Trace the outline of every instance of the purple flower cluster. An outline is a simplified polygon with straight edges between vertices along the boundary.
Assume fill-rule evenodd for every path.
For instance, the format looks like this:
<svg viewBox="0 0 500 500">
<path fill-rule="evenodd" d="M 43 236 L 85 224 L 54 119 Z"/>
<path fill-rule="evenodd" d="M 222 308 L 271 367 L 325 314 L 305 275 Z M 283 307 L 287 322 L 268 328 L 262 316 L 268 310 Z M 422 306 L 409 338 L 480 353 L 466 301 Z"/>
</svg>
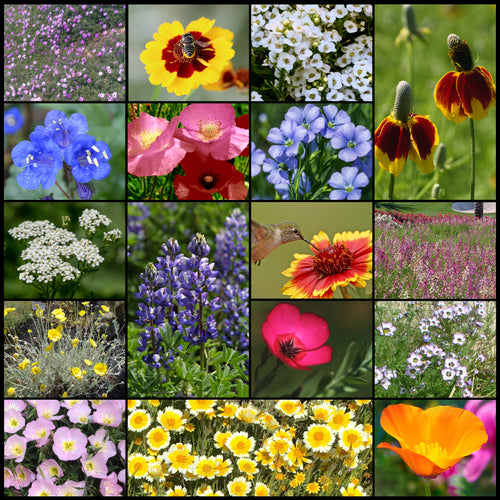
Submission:
<svg viewBox="0 0 500 500">
<path fill-rule="evenodd" d="M 353 124 L 348 114 L 334 105 L 319 106 L 307 103 L 304 107 L 294 106 L 288 109 L 280 126 L 271 128 L 266 139 L 272 144 L 268 150 L 269 157 L 252 143 L 252 150 L 256 156 L 252 158 L 252 177 L 258 175 L 261 168 L 267 174 L 266 179 L 284 199 L 288 198 L 287 193 L 291 190 L 305 194 L 311 191 L 324 190 L 328 185 L 331 189 L 328 197 L 337 200 L 346 199 L 353 200 L 361 198 L 361 189 L 369 184 L 369 179 L 372 175 L 372 148 L 371 133 L 365 126 Z M 322 172 L 315 172 L 313 168 L 308 168 L 306 163 L 321 160 L 319 168 Z M 324 185 L 316 185 L 317 173 L 324 175 L 327 171 L 329 178 L 324 178 Z"/>
<path fill-rule="evenodd" d="M 92 100 L 124 100 L 125 89 L 125 5 L 87 4 L 79 5 L 61 4 L 23 5 L 9 4 L 4 7 L 5 25 L 10 27 L 4 31 L 4 101 L 29 100 L 33 101 Z"/>
<path fill-rule="evenodd" d="M 248 265 L 246 248 L 244 242 L 248 237 L 248 224 L 247 219 L 239 209 L 235 209 L 225 222 L 224 227 L 216 236 L 216 247 L 215 264 L 219 274 L 217 292 L 223 304 L 222 309 L 224 316 L 221 327 L 221 340 L 228 346 L 246 355 L 246 371 L 248 375 L 249 365 L 249 327 L 248 323 L 249 311 Z"/>
<path fill-rule="evenodd" d="M 142 358 L 145 363 L 156 368 L 170 369 L 176 350 L 182 350 L 182 345 L 175 347 L 164 347 L 166 327 L 167 323 L 173 333 L 180 333 L 184 341 L 197 346 L 217 337 L 217 324 L 213 313 L 204 318 L 204 312 L 207 308 L 212 313 L 220 309 L 221 302 L 219 297 L 209 299 L 209 294 L 215 291 L 218 272 L 214 270 L 214 263 L 210 263 L 207 256 L 211 250 L 202 234 L 196 234 L 190 242 L 188 248 L 192 255 L 188 258 L 181 253 L 177 240 L 171 238 L 161 246 L 165 257 L 159 257 L 156 264 L 149 263 L 140 277 L 142 282 L 135 297 L 140 300 L 136 323 L 146 328 L 140 335 L 138 352 L 148 351 Z"/>
<path fill-rule="evenodd" d="M 17 177 L 17 181 L 20 187 L 31 190 L 35 190 L 41 185 L 42 189 L 49 189 L 55 184 L 58 171 L 63 167 L 63 159 L 77 183 L 78 193 L 81 199 L 88 200 L 92 197 L 92 191 L 86 184 L 93 180 L 100 180 L 106 178 L 112 169 L 108 162 L 112 155 L 107 144 L 87 134 L 88 130 L 88 124 L 86 119 L 81 113 L 74 113 L 68 119 L 63 111 L 52 110 L 47 113 L 45 120 L 45 127 L 37 126 L 29 136 L 30 140 L 22 141 L 12 149 L 11 156 L 14 164 L 23 170 Z"/>
</svg>

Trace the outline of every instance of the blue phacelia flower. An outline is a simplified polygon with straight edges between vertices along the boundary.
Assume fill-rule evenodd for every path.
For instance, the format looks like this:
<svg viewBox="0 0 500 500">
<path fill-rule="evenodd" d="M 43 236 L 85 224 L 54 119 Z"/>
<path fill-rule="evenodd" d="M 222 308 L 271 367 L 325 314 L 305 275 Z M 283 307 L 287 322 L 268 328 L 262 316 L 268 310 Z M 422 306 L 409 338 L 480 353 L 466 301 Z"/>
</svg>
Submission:
<svg viewBox="0 0 500 500">
<path fill-rule="evenodd" d="M 69 144 L 65 152 L 65 162 L 72 167 L 73 176 L 77 182 L 84 183 L 88 182 L 94 179 L 99 180 L 106 178 L 110 174 L 111 167 L 108 162 L 111 157 L 111 153 L 107 144 L 101 141 L 96 142 L 95 138 L 89 135 L 77 135 L 71 144 Z"/>
<path fill-rule="evenodd" d="M 66 149 L 74 140 L 79 135 L 86 134 L 89 129 L 86 118 L 81 113 L 73 113 L 68 120 L 64 112 L 57 110 L 52 110 L 47 113 L 44 123 L 45 123 L 45 128 L 39 126 L 35 128 L 35 131 L 40 131 L 45 130 L 48 135 L 58 144 L 64 154 Z"/>
<path fill-rule="evenodd" d="M 22 128 L 24 124 L 24 119 L 21 113 L 18 108 L 12 108 L 4 111 L 4 134 L 13 134 Z"/>
<path fill-rule="evenodd" d="M 14 163 L 17 167 L 25 169 L 17 176 L 18 183 L 23 189 L 35 190 L 41 185 L 42 189 L 48 189 L 54 185 L 56 180 L 58 170 L 62 168 L 63 162 L 63 155 L 58 145 L 49 137 L 45 133 L 35 131 L 30 134 L 30 140 L 21 142 L 12 149 L 11 156 Z"/>
</svg>

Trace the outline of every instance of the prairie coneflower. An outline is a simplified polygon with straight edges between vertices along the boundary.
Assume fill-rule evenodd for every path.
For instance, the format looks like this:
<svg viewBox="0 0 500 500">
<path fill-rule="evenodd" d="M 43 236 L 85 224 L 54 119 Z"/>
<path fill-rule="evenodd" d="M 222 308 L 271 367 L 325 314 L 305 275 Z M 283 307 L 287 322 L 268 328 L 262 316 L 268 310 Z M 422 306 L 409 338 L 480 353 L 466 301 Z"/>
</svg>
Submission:
<svg viewBox="0 0 500 500">
<path fill-rule="evenodd" d="M 234 56 L 235 52 L 232 48 L 234 34 L 229 30 L 213 26 L 215 21 L 203 17 L 188 24 L 185 30 L 179 21 L 162 24 L 154 35 L 155 40 L 146 44 L 146 50 L 141 53 L 140 58 L 145 65 L 151 84 L 166 87 L 168 92 L 174 93 L 178 96 L 186 95 L 200 86 L 217 82 L 230 59 Z"/>
<path fill-rule="evenodd" d="M 331 243 L 327 234 L 322 231 L 313 237 L 312 244 L 318 248 L 313 248 L 314 255 L 294 254 L 296 259 L 282 274 L 292 279 L 285 284 L 281 291 L 284 295 L 288 295 L 292 298 L 332 298 L 338 286 L 345 298 L 351 298 L 344 289 L 350 284 L 358 288 L 366 287 L 366 280 L 372 279 L 372 231 L 362 231 L 337 233 Z"/>
<path fill-rule="evenodd" d="M 400 81 L 397 87 L 393 113 L 384 119 L 377 128 L 374 135 L 374 153 L 382 169 L 391 173 L 391 181 L 389 199 L 392 199 L 394 178 L 400 175 L 406 163 L 408 156 L 415 162 L 422 173 L 426 174 L 434 171 L 433 153 L 439 142 L 439 136 L 436 128 L 432 121 L 426 116 L 410 113 L 411 105 L 411 90 L 409 84 L 405 81 Z"/>
<path fill-rule="evenodd" d="M 396 447 L 384 442 L 379 444 L 377 448 L 385 448 L 396 452 L 412 470 L 416 474 L 425 478 L 434 478 L 452 467 L 463 458 L 480 449 L 488 439 L 483 422 L 470 411 L 449 406 L 437 406 L 425 410 L 411 405 L 400 404 L 390 405 L 383 410 L 380 421 L 382 428 L 400 443 L 401 447 Z"/>
</svg>

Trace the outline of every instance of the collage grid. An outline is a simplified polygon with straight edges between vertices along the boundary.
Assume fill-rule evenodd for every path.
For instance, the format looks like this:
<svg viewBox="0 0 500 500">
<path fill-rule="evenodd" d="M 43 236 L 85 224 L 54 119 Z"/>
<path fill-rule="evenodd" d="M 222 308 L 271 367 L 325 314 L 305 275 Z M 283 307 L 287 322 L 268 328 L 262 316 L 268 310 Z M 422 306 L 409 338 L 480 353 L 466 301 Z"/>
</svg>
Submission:
<svg viewBox="0 0 500 500">
<path fill-rule="evenodd" d="M 4 12 L 4 493 L 8 496 L 430 496 L 495 496 L 496 410 L 496 13 L 495 5 L 165 4 L 126 4 L 5 4 Z"/>
</svg>

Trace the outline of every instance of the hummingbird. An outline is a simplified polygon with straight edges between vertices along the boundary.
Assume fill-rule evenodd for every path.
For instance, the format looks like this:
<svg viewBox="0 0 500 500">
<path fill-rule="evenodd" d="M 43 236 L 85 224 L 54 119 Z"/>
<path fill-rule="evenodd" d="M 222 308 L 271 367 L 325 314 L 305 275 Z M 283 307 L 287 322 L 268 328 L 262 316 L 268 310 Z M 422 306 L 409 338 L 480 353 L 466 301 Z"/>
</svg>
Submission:
<svg viewBox="0 0 500 500">
<path fill-rule="evenodd" d="M 277 247 L 282 244 L 298 240 L 303 240 L 318 250 L 313 244 L 304 238 L 297 224 L 289 221 L 285 221 L 278 224 L 265 224 L 263 225 L 251 220 L 251 261 L 260 265 L 260 261 L 268 255 Z"/>
</svg>

